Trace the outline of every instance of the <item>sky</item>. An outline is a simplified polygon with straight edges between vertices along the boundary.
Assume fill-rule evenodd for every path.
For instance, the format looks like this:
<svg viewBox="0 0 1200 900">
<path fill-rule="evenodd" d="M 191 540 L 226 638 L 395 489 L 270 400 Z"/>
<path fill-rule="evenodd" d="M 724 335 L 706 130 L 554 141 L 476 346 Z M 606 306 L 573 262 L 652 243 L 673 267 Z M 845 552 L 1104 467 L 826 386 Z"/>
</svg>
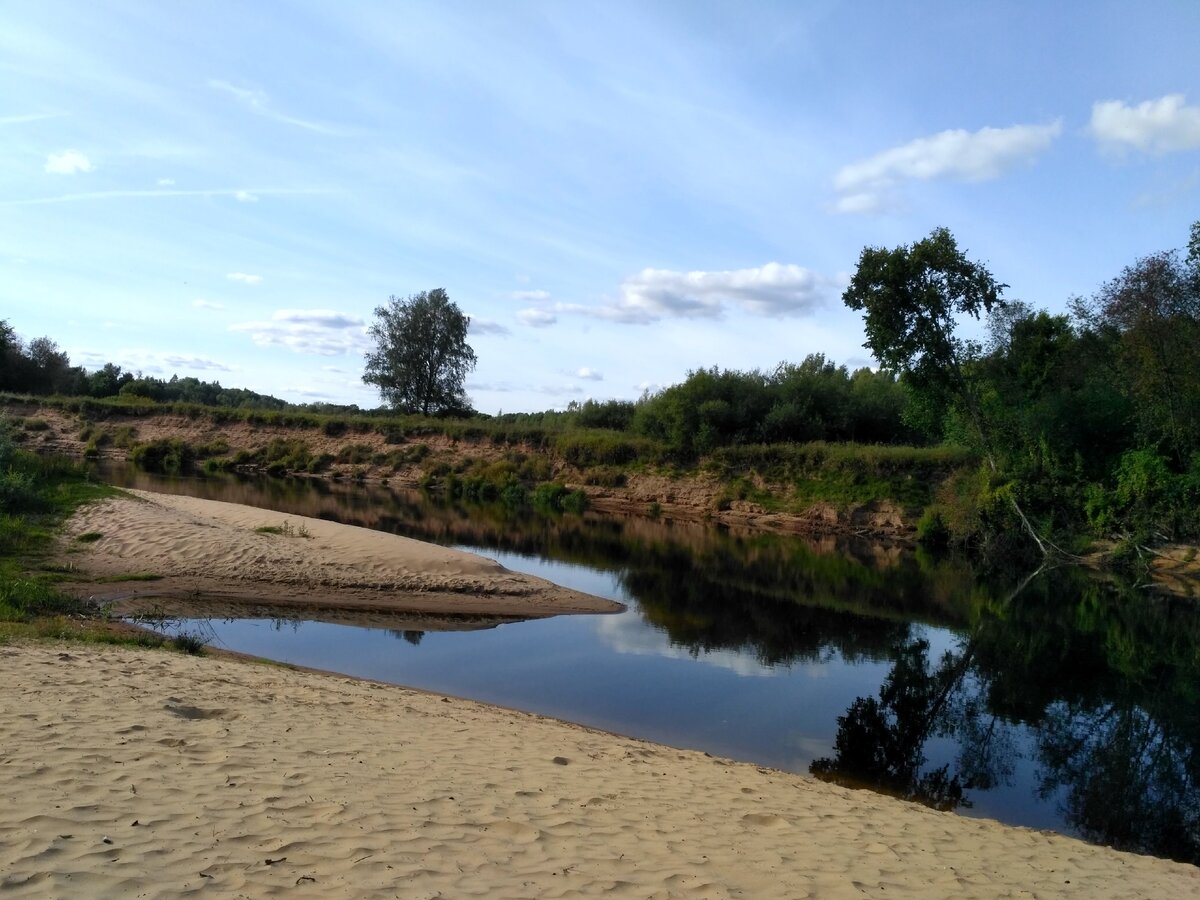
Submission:
<svg viewBox="0 0 1200 900">
<path fill-rule="evenodd" d="M 7 2 L 0 3 L 0 315 L 26 340 L 46 334 L 89 370 L 108 362 L 160 377 L 193 376 L 294 401 L 379 404 L 377 392 L 360 381 L 373 311 L 389 300 L 441 286 L 471 319 L 469 341 L 479 361 L 466 386 L 473 406 L 484 413 L 561 409 L 573 401 L 633 398 L 679 381 L 695 368 L 766 369 L 816 353 L 852 368 L 871 364 L 860 317 L 839 299 L 864 247 L 905 245 L 947 226 L 965 252 L 1009 286 L 1005 296 L 1059 313 L 1144 255 L 1185 245 L 1200 212 L 1200 4 L 1194 0 L 1018 2 L 708 2 L 704 0 L 439 2 Z"/>
</svg>

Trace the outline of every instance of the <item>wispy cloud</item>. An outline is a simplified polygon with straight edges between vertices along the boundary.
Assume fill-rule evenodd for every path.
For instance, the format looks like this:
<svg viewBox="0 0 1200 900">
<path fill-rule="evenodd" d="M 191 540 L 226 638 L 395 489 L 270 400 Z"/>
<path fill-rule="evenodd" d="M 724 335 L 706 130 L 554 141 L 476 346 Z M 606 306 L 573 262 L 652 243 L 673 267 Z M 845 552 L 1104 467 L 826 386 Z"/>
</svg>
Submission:
<svg viewBox="0 0 1200 900">
<path fill-rule="evenodd" d="M 234 193 L 234 197 L 237 201 L 245 203 L 253 203 L 258 201 L 258 196 L 245 190 L 239 190 Z"/>
<path fill-rule="evenodd" d="M 345 136 L 349 134 L 348 130 L 340 127 L 287 115 L 277 111 L 273 108 L 268 94 L 262 90 L 241 87 L 220 79 L 210 79 L 207 84 L 211 88 L 229 94 L 247 109 L 265 118 L 316 133 L 332 136 Z"/>
<path fill-rule="evenodd" d="M 944 179 L 972 182 L 994 179 L 1018 165 L 1030 162 L 1050 145 L 1062 132 L 1061 120 L 1043 125 L 1016 125 L 1004 128 L 985 127 L 977 131 L 948 130 L 895 147 L 841 168 L 835 175 L 834 186 L 839 196 L 832 209 L 844 213 L 870 213 L 882 211 L 894 201 L 893 192 L 904 182 Z"/>
<path fill-rule="evenodd" d="M 1185 177 L 1173 181 L 1166 186 L 1141 192 L 1133 198 L 1132 205 L 1136 208 L 1168 207 L 1175 204 L 1192 202 L 1191 198 L 1187 196 L 1200 188 L 1200 169 L 1196 169 Z"/>
<path fill-rule="evenodd" d="M 523 302 L 542 302 L 550 299 L 551 296 L 549 292 L 544 290 L 520 290 L 512 291 L 509 295 L 514 299 Z"/>
<path fill-rule="evenodd" d="M 648 268 L 629 278 L 621 285 L 619 301 L 611 304 L 596 306 L 557 303 L 554 310 L 581 314 L 614 322 L 648 324 L 666 318 L 719 318 L 732 308 L 757 315 L 779 317 L 810 314 L 829 300 L 838 286 L 836 281 L 796 265 L 771 262 L 759 267 L 736 270 L 686 272 Z"/>
<path fill-rule="evenodd" d="M 1163 154 L 1200 148 L 1200 106 L 1187 106 L 1184 94 L 1171 94 L 1158 99 L 1145 101 L 1133 107 L 1117 100 L 1094 103 L 1089 128 L 1091 134 L 1104 149 L 1122 151 L 1132 148 L 1146 153 Z"/>
<path fill-rule="evenodd" d="M 218 371 L 231 372 L 235 370 L 229 366 L 207 357 L 195 356 L 163 355 L 161 360 L 169 367 L 176 369 L 199 371 Z"/>
<path fill-rule="evenodd" d="M 158 178 L 156 184 L 160 187 L 170 187 L 175 185 L 175 180 L 171 178 Z"/>
<path fill-rule="evenodd" d="M 589 367 L 581 367 L 575 372 L 575 377 L 583 380 L 600 381 L 604 380 L 603 374 Z"/>
<path fill-rule="evenodd" d="M 261 275 L 238 272 L 231 272 L 226 275 L 227 280 L 243 283 L 249 285 L 258 285 L 264 280 Z"/>
<path fill-rule="evenodd" d="M 89 369 L 96 369 L 111 361 L 128 371 L 150 374 L 175 374 L 193 372 L 235 372 L 236 368 L 207 356 L 174 354 L 142 349 L 121 349 L 111 353 L 86 349 L 72 355 L 76 362 Z"/>
<path fill-rule="evenodd" d="M 301 354 L 332 356 L 364 351 L 368 344 L 365 325 L 362 318 L 332 310 L 314 309 L 305 310 L 282 309 L 275 312 L 270 320 L 241 323 L 230 326 L 230 331 L 248 334 L 258 346 L 280 346 Z"/>
<path fill-rule="evenodd" d="M 223 304 L 215 302 L 202 298 L 198 298 L 192 301 L 192 306 L 196 308 L 217 311 L 223 310 L 226 308 Z"/>
<path fill-rule="evenodd" d="M 517 311 L 516 316 L 519 321 L 528 326 L 537 328 L 550 326 L 557 322 L 557 317 L 554 312 L 540 308 L 528 308 Z"/>
<path fill-rule="evenodd" d="M 24 124 L 48 119 L 57 118 L 66 115 L 65 113 L 37 113 L 33 114 L 22 114 L 6 116 L 0 116 L 0 127 Z"/>
<path fill-rule="evenodd" d="M 505 336 L 511 335 L 511 330 L 500 323 L 485 319 L 479 318 L 473 315 L 469 315 L 469 330 L 470 334 Z"/>
<path fill-rule="evenodd" d="M 88 201 L 147 198 L 158 199 L 177 197 L 226 197 L 237 198 L 238 193 L 252 193 L 255 197 L 270 195 L 276 196 L 329 194 L 334 192 L 324 188 L 272 188 L 247 190 L 230 188 L 186 190 L 171 189 L 163 182 L 175 183 L 168 178 L 159 182 L 166 189 L 116 190 L 73 193 L 47 197 L 7 200 L 0 200 L 0 206 L 26 206 Z"/>
<path fill-rule="evenodd" d="M 79 173 L 85 173 L 93 171 L 94 167 L 86 155 L 77 150 L 71 149 L 56 153 L 49 154 L 44 165 L 44 169 L 47 173 L 72 175 Z"/>
</svg>

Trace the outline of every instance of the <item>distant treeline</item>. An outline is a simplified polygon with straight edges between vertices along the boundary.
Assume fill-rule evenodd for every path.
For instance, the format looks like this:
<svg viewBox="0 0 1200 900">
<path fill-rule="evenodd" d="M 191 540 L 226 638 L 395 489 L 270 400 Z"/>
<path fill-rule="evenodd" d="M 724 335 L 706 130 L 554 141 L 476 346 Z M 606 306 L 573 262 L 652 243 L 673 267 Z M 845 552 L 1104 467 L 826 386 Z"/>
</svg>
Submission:
<svg viewBox="0 0 1200 900">
<path fill-rule="evenodd" d="M 278 398 L 241 388 L 227 388 L 216 382 L 206 382 L 193 377 L 172 376 L 166 379 L 126 371 L 114 363 L 107 363 L 93 371 L 72 364 L 68 355 L 50 337 L 41 337 L 25 342 L 6 320 L 0 320 L 0 391 L 23 395 L 105 398 L 119 397 L 154 401 L 160 403 L 186 403 L 237 409 L 283 410 L 287 409 L 337 413 L 358 413 L 358 406 L 330 404 L 292 404 Z"/>
</svg>

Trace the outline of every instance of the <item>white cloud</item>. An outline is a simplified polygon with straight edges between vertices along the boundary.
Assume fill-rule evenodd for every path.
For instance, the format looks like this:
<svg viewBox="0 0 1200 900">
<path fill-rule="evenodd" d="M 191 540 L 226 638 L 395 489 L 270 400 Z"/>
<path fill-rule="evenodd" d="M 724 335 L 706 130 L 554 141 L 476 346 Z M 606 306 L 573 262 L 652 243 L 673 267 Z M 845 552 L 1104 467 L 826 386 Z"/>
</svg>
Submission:
<svg viewBox="0 0 1200 900">
<path fill-rule="evenodd" d="M 595 381 L 602 381 L 604 378 L 603 374 L 589 367 L 581 367 L 576 371 L 575 376 L 580 379 Z"/>
<path fill-rule="evenodd" d="M 986 127 L 974 132 L 956 129 L 917 139 L 841 168 L 835 175 L 834 186 L 839 196 L 833 207 L 834 211 L 846 213 L 877 213 L 889 204 L 892 192 L 905 181 L 925 181 L 945 178 L 968 182 L 984 181 L 996 178 L 1018 165 L 1030 162 L 1058 137 L 1062 129 L 1061 120 L 1044 125 L 1016 125 L 1005 128 Z"/>
<path fill-rule="evenodd" d="M 742 677 L 775 677 L 791 667 L 771 667 L 759 663 L 748 654 L 736 650 L 703 650 L 695 654 L 686 647 L 672 644 L 662 632 L 648 628 L 636 617 L 627 614 L 602 618 L 597 624 L 597 636 L 619 654 L 643 656 L 658 656 L 670 659 L 690 659 L 731 671 Z"/>
<path fill-rule="evenodd" d="M 1186 106 L 1184 94 L 1173 94 L 1131 106 L 1116 100 L 1094 103 L 1089 131 L 1104 148 L 1117 151 L 1133 148 L 1146 153 L 1159 154 L 1196 149 L 1200 149 L 1200 106 Z"/>
<path fill-rule="evenodd" d="M 282 309 L 276 311 L 269 321 L 239 323 L 230 326 L 230 331 L 249 334 L 254 343 L 260 346 L 281 346 L 298 353 L 328 356 L 364 351 L 367 347 L 366 326 L 361 318 L 332 310 L 313 309 L 309 310 Z"/>
<path fill-rule="evenodd" d="M 225 309 L 225 305 L 202 298 L 198 298 L 192 301 L 192 306 L 199 309 L 204 309 L 217 311 Z"/>
<path fill-rule="evenodd" d="M 488 335 L 507 336 L 511 334 L 511 330 L 502 324 L 489 320 L 479 318 L 468 314 L 469 322 L 468 328 L 470 333 L 480 335 Z"/>
<path fill-rule="evenodd" d="M 175 180 L 171 178 L 159 178 L 156 182 L 157 186 L 162 187 L 170 187 L 175 185 Z"/>
<path fill-rule="evenodd" d="M 94 167 L 86 155 L 77 150 L 71 149 L 56 153 L 48 154 L 44 167 L 46 173 L 69 175 L 79 173 L 85 173 L 93 171 Z"/>
<path fill-rule="evenodd" d="M 616 303 L 597 307 L 559 304 L 555 309 L 578 313 L 615 322 L 646 324 L 665 318 L 719 318 L 732 308 L 758 315 L 778 317 L 809 314 L 828 300 L 837 285 L 833 280 L 796 265 L 771 262 L 759 267 L 739 270 L 685 272 L 648 268 L 626 280 L 621 287 L 621 297 Z"/>
<path fill-rule="evenodd" d="M 244 190 L 237 190 L 234 194 L 235 199 L 240 202 L 247 203 L 257 202 L 259 198 L 256 195 Z"/>
<path fill-rule="evenodd" d="M 262 276 L 255 274 L 250 274 L 239 272 L 233 272 L 226 275 L 227 279 L 238 282 L 250 285 L 256 285 L 262 282 Z"/>
<path fill-rule="evenodd" d="M 513 299 L 524 302 L 543 302 L 550 299 L 550 293 L 544 290 L 520 290 L 509 293 Z"/>
<path fill-rule="evenodd" d="M 549 310 L 537 308 L 529 308 L 521 310 L 516 313 L 517 318 L 524 324 L 533 327 L 546 327 L 557 323 L 557 316 Z"/>
</svg>

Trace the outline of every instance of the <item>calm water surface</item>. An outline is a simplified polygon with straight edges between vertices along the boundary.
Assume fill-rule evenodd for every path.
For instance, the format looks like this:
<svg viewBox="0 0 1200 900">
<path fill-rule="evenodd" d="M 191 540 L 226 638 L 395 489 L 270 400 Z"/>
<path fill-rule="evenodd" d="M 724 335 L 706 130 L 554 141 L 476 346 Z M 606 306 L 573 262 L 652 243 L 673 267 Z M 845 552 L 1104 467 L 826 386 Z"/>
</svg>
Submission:
<svg viewBox="0 0 1200 900">
<path fill-rule="evenodd" d="M 479 552 L 515 569 L 628 604 L 628 612 L 611 616 L 568 616 L 459 631 L 421 631 L 404 621 L 372 627 L 276 619 L 186 619 L 175 628 L 203 632 L 218 646 L 275 659 L 438 691 L 542 713 L 612 731 L 897 794 L 935 807 L 1073 834 L 1097 842 L 1200 863 L 1200 614 L 1196 602 L 1160 598 L 1133 586 L 1059 569 L 1021 585 L 1021 577 L 982 579 L 963 560 L 931 558 L 878 545 L 771 535 L 741 536 L 699 525 L 441 506 L 418 494 L 309 481 L 165 478 L 108 466 L 101 475 L 114 483 L 221 499 L 376 528 Z"/>
</svg>

